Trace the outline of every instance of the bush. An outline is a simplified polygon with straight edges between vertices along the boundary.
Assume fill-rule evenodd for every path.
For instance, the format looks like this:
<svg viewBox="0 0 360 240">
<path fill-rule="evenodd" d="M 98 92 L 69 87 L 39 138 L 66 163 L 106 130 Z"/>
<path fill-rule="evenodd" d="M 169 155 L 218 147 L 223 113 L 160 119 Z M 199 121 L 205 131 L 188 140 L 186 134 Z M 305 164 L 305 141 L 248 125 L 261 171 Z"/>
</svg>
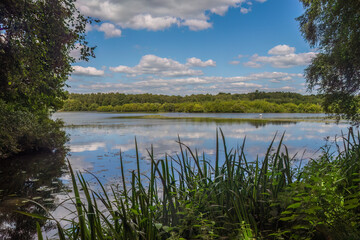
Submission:
<svg viewBox="0 0 360 240">
<path fill-rule="evenodd" d="M 57 120 L 58 121 L 51 120 L 47 114 L 34 114 L 25 110 L 16 110 L 11 106 L 6 104 L 0 100 L 0 159 L 9 157 L 18 153 L 31 151 L 44 150 L 62 150 L 67 139 L 65 132 L 59 129 L 64 125 L 61 121 Z"/>
</svg>

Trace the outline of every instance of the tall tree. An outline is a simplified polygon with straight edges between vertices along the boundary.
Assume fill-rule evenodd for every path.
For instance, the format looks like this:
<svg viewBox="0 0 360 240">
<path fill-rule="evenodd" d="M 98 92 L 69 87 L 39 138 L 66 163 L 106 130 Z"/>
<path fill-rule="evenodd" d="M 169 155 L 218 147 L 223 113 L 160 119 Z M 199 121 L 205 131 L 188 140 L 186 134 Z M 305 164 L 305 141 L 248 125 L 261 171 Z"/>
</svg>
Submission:
<svg viewBox="0 0 360 240">
<path fill-rule="evenodd" d="M 46 147 L 43 139 L 61 135 L 56 124 L 49 119 L 49 111 L 59 109 L 66 96 L 64 89 L 68 77 L 72 70 L 71 64 L 76 60 L 69 53 L 77 47 L 81 51 L 80 59 L 86 60 L 93 55 L 94 48 L 88 47 L 85 38 L 85 30 L 86 24 L 91 23 L 91 19 L 82 16 L 76 8 L 74 0 L 0 0 L 0 133 L 0 158 L 8 156 L 12 153 Z M 55 143 L 55 139 L 50 139 L 47 143 Z M 57 144 L 50 144 L 49 149 Z M 50 134 L 54 131 L 59 134 Z"/>
<path fill-rule="evenodd" d="M 305 76 L 307 80 L 309 90 L 316 90 L 325 96 L 324 106 L 326 111 L 330 113 L 334 113 L 359 123 L 360 118 L 359 107 L 360 75 L 360 0 L 301 0 L 305 9 L 305 13 L 296 19 L 300 22 L 300 29 L 304 37 L 312 47 L 318 48 L 319 52 L 305 71 Z"/>
<path fill-rule="evenodd" d="M 89 56 L 93 55 L 93 48 L 86 47 L 85 34 L 85 27 L 89 20 L 81 15 L 75 7 L 74 0 L 1 0 L 0 7 L 0 98 L 6 102 L 11 103 L 37 111 L 52 108 L 56 110 L 60 107 L 62 99 L 65 97 L 64 90 L 65 82 L 72 70 L 71 64 L 76 60 L 69 55 L 70 51 L 77 47 L 81 48 L 81 58 L 86 60 Z"/>
</svg>

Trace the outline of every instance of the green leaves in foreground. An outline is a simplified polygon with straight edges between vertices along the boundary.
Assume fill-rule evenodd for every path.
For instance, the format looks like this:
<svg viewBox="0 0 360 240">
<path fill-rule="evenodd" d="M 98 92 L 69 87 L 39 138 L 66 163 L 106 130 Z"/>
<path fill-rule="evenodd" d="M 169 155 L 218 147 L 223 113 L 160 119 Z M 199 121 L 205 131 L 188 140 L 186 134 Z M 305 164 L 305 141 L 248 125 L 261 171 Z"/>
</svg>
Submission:
<svg viewBox="0 0 360 240">
<path fill-rule="evenodd" d="M 95 190 L 91 189 L 81 173 L 75 174 L 70 165 L 74 195 L 72 199 L 76 217 L 72 219 L 67 219 L 68 225 L 61 225 L 58 221 L 59 239 L 325 239 L 360 239 L 360 231 L 359 176 L 360 172 L 359 159 L 360 153 L 359 136 L 355 137 L 351 129 L 348 136 L 343 138 L 342 151 L 331 155 L 328 148 L 324 148 L 323 154 L 317 159 L 313 159 L 303 168 L 295 161 L 295 157 L 290 157 L 286 148 L 282 143 L 284 135 L 279 138 L 275 136 L 262 160 L 248 160 L 244 151 L 245 142 L 235 150 L 227 146 L 223 132 L 220 130 L 223 148 L 220 147 L 218 133 L 217 137 L 215 167 L 210 163 L 204 154 L 200 155 L 189 147 L 183 144 L 179 138 L 179 153 L 173 156 L 165 155 L 164 159 L 155 159 L 152 148 L 147 152 L 150 163 L 150 170 L 147 175 L 141 174 L 139 153 L 136 154 L 137 170 L 131 172 L 131 177 L 126 180 L 122 154 L 120 158 L 122 183 L 107 190 L 96 177 L 99 187 Z M 39 240 L 42 237 L 38 228 Z M 219 154 L 224 150 L 224 155 Z"/>
</svg>

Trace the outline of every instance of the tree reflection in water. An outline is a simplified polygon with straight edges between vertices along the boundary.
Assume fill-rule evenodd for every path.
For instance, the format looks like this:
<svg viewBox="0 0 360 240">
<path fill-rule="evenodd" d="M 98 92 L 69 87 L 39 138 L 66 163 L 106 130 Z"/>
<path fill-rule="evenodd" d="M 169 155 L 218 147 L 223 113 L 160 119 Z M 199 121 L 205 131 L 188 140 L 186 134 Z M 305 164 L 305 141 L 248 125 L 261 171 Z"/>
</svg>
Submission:
<svg viewBox="0 0 360 240">
<path fill-rule="evenodd" d="M 28 217 L 15 211 L 21 211 L 45 215 L 47 214 L 44 210 L 32 203 L 26 201 L 26 199 L 32 199 L 47 207 L 50 211 L 55 209 L 55 195 L 63 190 L 63 186 L 61 180 L 59 179 L 66 169 L 65 160 L 65 153 L 44 153 L 42 154 L 19 156 L 21 157 L 1 161 L 0 174 L 0 239 L 34 239 L 36 231 L 36 222 L 39 222 L 41 226 L 48 230 L 53 227 L 51 223 L 46 223 L 46 220 L 40 220 Z"/>
</svg>

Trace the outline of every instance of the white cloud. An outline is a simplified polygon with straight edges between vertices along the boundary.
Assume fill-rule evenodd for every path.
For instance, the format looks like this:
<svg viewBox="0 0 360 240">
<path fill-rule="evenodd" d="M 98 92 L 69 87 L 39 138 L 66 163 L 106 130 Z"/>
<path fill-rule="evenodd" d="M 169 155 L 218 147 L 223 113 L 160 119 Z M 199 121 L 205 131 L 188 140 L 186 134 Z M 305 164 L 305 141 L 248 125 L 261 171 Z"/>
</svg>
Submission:
<svg viewBox="0 0 360 240">
<path fill-rule="evenodd" d="M 262 65 L 256 62 L 252 61 L 249 61 L 242 64 L 247 67 L 257 68 L 260 68 Z"/>
<path fill-rule="evenodd" d="M 287 45 L 278 45 L 274 47 L 268 51 L 268 54 L 273 55 L 286 55 L 295 53 L 295 47 L 291 47 Z"/>
<path fill-rule="evenodd" d="M 123 73 L 129 74 L 131 76 L 135 76 L 148 74 L 153 75 L 165 77 L 190 76 L 201 75 L 204 73 L 199 70 L 190 69 L 189 66 L 180 63 L 174 60 L 167 58 L 163 58 L 153 55 L 144 55 L 141 59 L 138 65 L 131 67 L 121 65 L 117 67 L 110 67 L 109 69 L 114 72 Z M 203 64 L 214 64 L 213 61 L 209 62 L 203 62 L 199 61 Z"/>
<path fill-rule="evenodd" d="M 222 5 L 224 6 L 215 7 L 209 10 L 211 11 L 211 12 L 221 16 L 224 16 L 225 14 L 228 10 L 229 6 L 227 5 Z"/>
<path fill-rule="evenodd" d="M 103 76 L 105 74 L 104 71 L 105 70 L 99 70 L 93 67 L 87 67 L 77 66 L 73 66 L 73 70 L 72 74 L 77 75 L 95 76 Z"/>
<path fill-rule="evenodd" d="M 174 24 L 179 24 L 179 20 L 177 18 L 173 17 L 166 16 L 162 17 L 154 17 L 149 14 L 140 14 L 133 17 L 126 22 L 124 23 L 119 23 L 122 27 L 136 29 L 146 29 L 154 31 L 156 31 L 168 28 Z"/>
<path fill-rule="evenodd" d="M 244 7 L 240 8 L 240 12 L 244 14 L 246 14 L 250 12 L 251 10 L 251 8 L 242 8 Z"/>
<path fill-rule="evenodd" d="M 122 32 L 120 29 L 116 28 L 117 27 L 113 24 L 109 23 L 103 23 L 99 26 L 95 26 L 95 27 L 97 30 L 105 33 L 105 36 L 106 38 L 119 37 L 121 36 Z"/>
<path fill-rule="evenodd" d="M 190 30 L 194 31 L 198 31 L 210 28 L 212 27 L 212 23 L 207 22 L 207 20 L 193 19 L 187 19 L 189 20 L 185 20 L 181 25 L 186 26 L 188 26 Z"/>
<path fill-rule="evenodd" d="M 202 67 L 206 67 L 210 66 L 214 67 L 216 66 L 216 62 L 211 59 L 207 60 L 208 61 L 203 61 L 197 58 L 193 57 L 192 58 L 188 58 L 187 61 L 187 65 L 189 66 Z"/>
<path fill-rule="evenodd" d="M 244 66 L 256 68 L 263 66 L 263 64 L 269 64 L 273 67 L 278 68 L 288 68 L 296 66 L 303 66 L 308 65 L 317 54 L 316 52 L 298 53 L 297 55 L 295 52 L 295 48 L 287 45 L 278 45 L 268 51 L 271 56 L 259 56 L 258 54 L 254 54 L 249 61 L 243 64 Z"/>
<path fill-rule="evenodd" d="M 85 27 L 85 31 L 86 33 L 92 31 L 93 30 L 93 26 L 89 23 L 87 23 Z"/>
<path fill-rule="evenodd" d="M 78 43 L 76 43 L 75 46 L 75 48 L 71 50 L 69 54 L 70 54 L 70 56 L 76 60 L 79 60 L 81 56 L 81 48 L 82 48 L 80 44 Z"/>
<path fill-rule="evenodd" d="M 78 0 L 76 4 L 79 10 L 85 15 L 98 18 L 104 21 L 109 21 L 123 28 L 146 29 L 155 31 L 165 29 L 173 26 L 188 26 L 190 30 L 196 31 L 209 28 L 213 25 L 209 22 L 210 14 L 225 15 L 229 8 L 242 8 L 243 3 L 249 5 L 246 0 L 199 0 L 195 1 L 191 0 L 158 0 L 156 1 L 142 0 Z"/>
<path fill-rule="evenodd" d="M 283 90 L 288 91 L 295 91 L 296 89 L 296 88 L 288 86 L 285 86 L 280 88 Z"/>
<path fill-rule="evenodd" d="M 295 91 L 298 89 L 282 88 L 280 86 L 277 88 L 269 88 L 266 83 L 275 81 L 280 82 L 284 82 L 293 80 L 304 77 L 300 74 L 297 74 L 281 72 L 264 72 L 242 76 L 225 77 L 213 76 L 202 76 L 178 78 L 153 78 L 145 80 L 145 79 L 129 82 L 122 80 L 122 82 L 112 82 L 85 84 L 80 85 L 81 92 L 109 92 L 120 91 L 126 93 L 136 93 L 177 94 L 183 95 L 187 94 L 229 92 L 233 93 L 240 92 L 249 92 L 257 89 L 265 91 Z"/>
<path fill-rule="evenodd" d="M 259 84 L 250 83 L 240 82 L 235 82 L 237 83 L 232 83 L 232 85 L 242 87 L 252 87 L 259 88 L 263 86 Z"/>
</svg>

